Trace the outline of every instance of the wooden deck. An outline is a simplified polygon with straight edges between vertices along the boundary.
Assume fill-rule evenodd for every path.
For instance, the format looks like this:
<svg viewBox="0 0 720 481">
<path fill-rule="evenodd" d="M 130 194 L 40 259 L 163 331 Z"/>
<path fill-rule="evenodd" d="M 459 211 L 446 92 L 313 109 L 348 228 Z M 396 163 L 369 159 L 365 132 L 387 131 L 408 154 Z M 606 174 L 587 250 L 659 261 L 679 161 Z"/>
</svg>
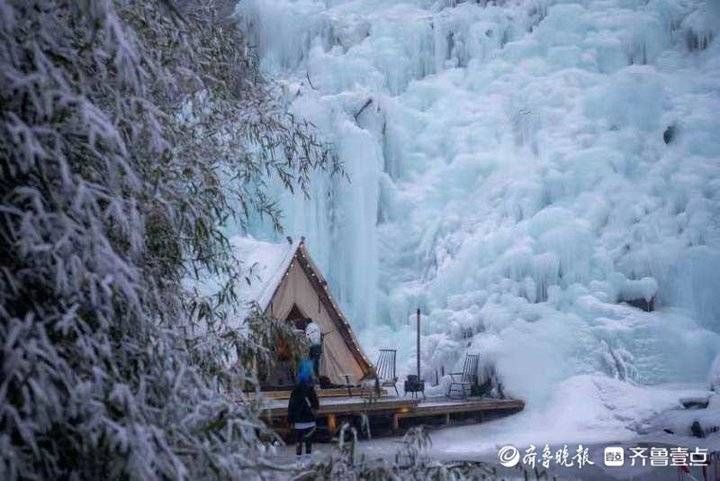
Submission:
<svg viewBox="0 0 720 481">
<path fill-rule="evenodd" d="M 368 416 L 374 426 L 387 426 L 391 432 L 396 432 L 401 428 L 401 424 L 421 423 L 419 424 L 438 423 L 447 425 L 457 421 L 482 422 L 486 415 L 498 416 L 511 414 L 525 409 L 523 400 L 507 399 L 469 398 L 462 400 L 455 400 L 440 398 L 430 398 L 426 400 L 389 396 L 385 396 L 371 403 L 359 397 L 320 397 L 320 407 L 318 411 L 318 418 L 323 421 L 322 426 L 327 429 L 328 435 L 333 436 L 343 421 L 353 422 L 362 415 Z M 281 432 L 287 430 L 287 400 L 276 399 L 268 401 L 263 413 L 269 424 Z M 378 431 L 373 426 L 374 432 Z"/>
<path fill-rule="evenodd" d="M 398 412 L 393 415 L 393 429 L 397 430 L 401 419 L 412 418 L 422 418 L 426 419 L 436 417 L 442 417 L 445 424 L 450 424 L 456 416 L 461 415 L 465 417 L 469 415 L 474 415 L 477 421 L 481 422 L 484 414 L 488 413 L 497 414 L 510 414 L 524 410 L 524 401 L 513 399 L 493 399 L 469 398 L 464 400 L 433 400 L 431 399 L 421 402 L 411 410 Z"/>
<path fill-rule="evenodd" d="M 319 398 L 341 398 L 357 396 L 361 396 L 361 388 L 356 386 L 349 386 L 347 387 L 318 389 L 317 394 Z M 262 391 L 262 398 L 269 400 L 288 400 L 292 390 L 275 390 L 273 391 Z M 389 394 L 387 390 L 381 387 L 381 396 L 385 396 Z M 246 394 L 249 399 L 255 399 L 256 397 L 255 393 L 248 393 Z"/>
</svg>

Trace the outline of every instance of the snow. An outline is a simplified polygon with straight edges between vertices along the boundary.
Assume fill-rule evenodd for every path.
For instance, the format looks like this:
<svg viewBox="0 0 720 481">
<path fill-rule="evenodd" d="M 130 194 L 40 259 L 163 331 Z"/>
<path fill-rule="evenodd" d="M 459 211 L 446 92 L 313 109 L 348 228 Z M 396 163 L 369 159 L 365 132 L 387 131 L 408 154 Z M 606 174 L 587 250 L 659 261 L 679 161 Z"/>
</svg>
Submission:
<svg viewBox="0 0 720 481">
<path fill-rule="evenodd" d="M 720 151 L 720 14 L 715 2 L 698 0 L 512 1 L 490 4 L 425 0 L 249 0 L 239 5 L 239 15 L 254 37 L 265 69 L 283 84 L 290 109 L 312 121 L 334 146 L 351 179 L 315 177 L 311 199 L 277 192 L 288 233 L 307 236 L 309 249 L 324 271 L 368 353 L 382 347 L 397 347 L 400 374 L 414 371 L 414 311 L 419 306 L 423 313 L 422 361 L 424 378 L 433 380 L 435 370 L 457 371 L 467 351 L 480 353 L 484 364 L 495 364 L 508 392 L 528 401 L 527 420 L 562 412 L 574 419 L 558 426 L 558 435 L 599 436 L 628 435 L 632 422 L 670 405 L 672 396 L 651 386 L 675 382 L 706 382 L 712 361 L 720 352 Z M 655 310 L 647 313 L 623 303 L 641 299 L 654 302 Z M 260 238 L 273 238 L 266 225 L 257 224 L 250 230 Z M 627 395 L 648 406 L 639 409 L 622 401 Z M 559 392 L 568 397 L 567 404 L 558 403 Z"/>
<path fill-rule="evenodd" d="M 246 271 L 246 283 L 238 287 L 240 304 L 247 306 L 253 302 L 257 303 L 260 310 L 264 311 L 269 305 L 275 292 L 288 268 L 299 245 L 301 240 L 283 243 L 274 243 L 259 241 L 250 237 L 236 236 L 230 239 L 234 254 L 243 261 Z"/>
<path fill-rule="evenodd" d="M 532 444 L 541 447 L 547 444 L 554 446 L 566 444 L 573 446 L 581 443 L 588 445 L 614 443 L 636 446 L 638 442 L 677 444 L 689 446 L 706 446 L 713 449 L 720 449 L 720 435 L 713 433 L 705 439 L 692 438 L 688 430 L 693 420 L 700 419 L 703 425 L 720 424 L 720 408 L 700 410 L 684 410 L 678 399 L 689 396 L 707 396 L 707 391 L 700 385 L 667 384 L 646 388 L 611 379 L 582 375 L 565 380 L 557 385 L 557 389 L 544 412 L 528 410 L 510 417 L 489 421 L 481 424 L 443 428 L 432 433 L 433 443 L 429 453 L 433 458 L 448 460 L 495 460 L 500 447 L 508 444 L 524 449 Z M 370 456 L 382 456 L 397 440 L 372 440 L 363 447 Z M 675 429 L 675 437 L 669 437 L 662 429 Z"/>
<path fill-rule="evenodd" d="M 267 309 L 275 292 L 288 268 L 301 241 L 297 239 L 292 241 L 274 242 L 261 241 L 246 235 L 236 235 L 229 239 L 233 255 L 242 265 L 243 278 L 234 281 L 233 288 L 236 300 L 228 318 L 228 327 L 244 332 L 248 326 L 244 321 L 248 318 L 252 310 L 256 308 L 263 312 Z M 206 301 L 223 288 L 221 278 L 209 272 L 204 272 L 196 279 L 186 278 L 183 283 L 189 292 L 194 292 L 198 302 Z M 199 320 L 193 327 L 193 335 L 203 337 L 208 327 L 205 322 Z"/>
<path fill-rule="evenodd" d="M 708 377 L 708 381 L 712 390 L 716 392 L 720 392 L 720 355 L 718 355 L 714 361 L 710 370 Z"/>
<path fill-rule="evenodd" d="M 612 441 L 629 441 L 639 434 L 628 427 L 628 421 L 648 418 L 678 405 L 678 394 L 686 392 L 696 392 L 700 390 L 678 390 L 668 387 L 645 389 L 612 379 L 587 376 L 576 376 L 558 384 L 547 410 L 542 413 L 527 411 L 511 417 L 479 425 L 454 428 L 437 432 L 433 435 L 434 445 L 447 457 L 466 458 L 472 456 L 495 455 L 500 446 L 507 444 L 525 447 L 529 445 L 593 443 Z"/>
<path fill-rule="evenodd" d="M 631 466 L 626 464 L 624 468 L 605 468 L 602 461 L 604 447 L 609 445 L 629 448 L 639 446 L 654 446 L 700 448 L 712 451 L 720 450 L 720 432 L 710 432 L 708 428 L 720 423 L 720 397 L 710 394 L 704 386 L 688 384 L 665 384 L 646 388 L 607 378 L 599 380 L 589 376 L 578 376 L 561 383 L 546 413 L 526 411 L 510 417 L 487 421 L 481 424 L 454 426 L 433 430 L 431 435 L 432 443 L 423 453 L 431 459 L 446 461 L 466 460 L 496 462 L 499 450 L 502 446 L 513 445 L 522 452 L 533 444 L 539 452 L 547 444 L 553 452 L 565 445 L 573 452 L 580 443 L 589 449 L 591 459 L 595 464 L 580 470 L 576 467 L 562 469 L 551 466 L 549 478 L 581 480 L 634 479 L 643 480 L 676 479 L 678 473 L 674 469 Z M 360 440 L 357 450 L 369 459 L 391 459 L 400 446 L 400 437 Z M 704 397 L 717 404 L 706 409 L 683 409 L 678 401 L 684 397 Z M 691 436 L 689 426 L 696 420 L 706 427 L 706 437 L 700 438 Z M 320 444 L 314 451 L 317 459 L 325 459 L 333 446 Z M 702 480 L 700 469 L 695 467 L 692 473 Z M 518 472 L 508 471 L 506 479 L 515 479 L 512 475 Z M 586 401 L 578 404 L 578 397 Z"/>
</svg>

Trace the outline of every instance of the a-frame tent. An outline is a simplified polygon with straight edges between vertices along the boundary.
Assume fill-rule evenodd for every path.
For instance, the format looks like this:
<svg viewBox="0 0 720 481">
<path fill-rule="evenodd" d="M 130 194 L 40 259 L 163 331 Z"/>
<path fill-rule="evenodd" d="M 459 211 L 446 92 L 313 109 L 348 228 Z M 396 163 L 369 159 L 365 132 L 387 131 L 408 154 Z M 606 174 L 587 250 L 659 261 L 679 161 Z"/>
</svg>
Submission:
<svg viewBox="0 0 720 481">
<path fill-rule="evenodd" d="M 310 318 L 318 324 L 323 334 L 323 350 L 320 365 L 320 375 L 325 376 L 334 384 L 356 383 L 370 372 L 371 365 L 364 354 L 346 318 L 331 293 L 327 282 L 308 252 L 303 237 L 298 241 L 281 244 L 271 244 L 244 238 L 235 238 L 234 243 L 240 254 L 251 265 L 255 286 L 250 300 L 255 301 L 267 316 L 280 320 L 290 320 L 297 317 Z"/>
</svg>

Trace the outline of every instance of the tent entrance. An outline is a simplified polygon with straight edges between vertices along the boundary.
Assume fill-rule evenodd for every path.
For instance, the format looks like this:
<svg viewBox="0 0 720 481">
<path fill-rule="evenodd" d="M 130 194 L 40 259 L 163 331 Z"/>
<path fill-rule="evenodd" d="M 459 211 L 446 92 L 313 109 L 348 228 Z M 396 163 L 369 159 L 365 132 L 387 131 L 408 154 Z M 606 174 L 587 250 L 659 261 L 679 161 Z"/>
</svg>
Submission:
<svg viewBox="0 0 720 481">
<path fill-rule="evenodd" d="M 261 382 L 261 388 L 264 390 L 290 390 L 294 387 L 295 383 L 296 368 L 292 351 L 289 342 L 285 339 L 279 337 L 276 341 L 274 364 L 265 377 Z M 303 331 L 307 317 L 297 304 L 293 304 L 292 308 L 285 317 L 285 321 L 291 324 L 292 328 L 296 330 L 298 335 L 304 335 Z"/>
<path fill-rule="evenodd" d="M 295 303 L 293 305 L 287 316 L 285 320 L 293 325 L 294 328 L 303 332 L 305 327 L 306 322 L 305 321 L 308 317 Z"/>
</svg>

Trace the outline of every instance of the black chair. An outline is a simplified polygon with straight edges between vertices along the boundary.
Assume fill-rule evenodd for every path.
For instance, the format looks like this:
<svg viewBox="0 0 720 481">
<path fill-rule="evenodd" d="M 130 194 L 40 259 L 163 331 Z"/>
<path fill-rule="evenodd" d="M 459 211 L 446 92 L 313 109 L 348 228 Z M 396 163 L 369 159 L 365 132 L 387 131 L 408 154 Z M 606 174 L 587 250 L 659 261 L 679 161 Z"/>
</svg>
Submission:
<svg viewBox="0 0 720 481">
<path fill-rule="evenodd" d="M 446 396 L 450 398 L 457 397 L 464 399 L 472 392 L 472 386 L 477 384 L 478 380 L 478 376 L 477 374 L 479 362 L 479 354 L 467 354 L 464 363 L 462 372 L 450 373 L 451 381 Z"/>
<path fill-rule="evenodd" d="M 375 366 L 375 370 L 377 378 L 381 387 L 393 387 L 397 395 L 400 396 L 396 385 L 398 380 L 396 373 L 396 350 L 390 349 L 380 349 L 378 359 Z"/>
</svg>

